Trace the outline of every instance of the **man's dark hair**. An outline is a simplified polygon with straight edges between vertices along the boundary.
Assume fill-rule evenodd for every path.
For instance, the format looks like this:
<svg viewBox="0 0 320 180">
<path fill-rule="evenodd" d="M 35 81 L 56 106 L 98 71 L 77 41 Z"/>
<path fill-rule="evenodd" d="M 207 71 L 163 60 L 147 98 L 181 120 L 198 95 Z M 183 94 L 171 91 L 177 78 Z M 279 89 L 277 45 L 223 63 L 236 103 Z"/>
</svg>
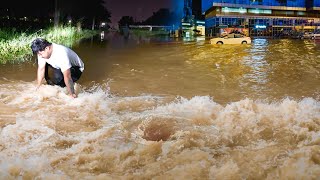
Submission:
<svg viewBox="0 0 320 180">
<path fill-rule="evenodd" d="M 31 47 L 33 54 L 37 54 L 39 51 L 43 51 L 46 47 L 51 45 L 53 43 L 48 42 L 46 39 L 40 38 L 36 38 L 36 39 L 32 41 L 31 46 Z"/>
</svg>

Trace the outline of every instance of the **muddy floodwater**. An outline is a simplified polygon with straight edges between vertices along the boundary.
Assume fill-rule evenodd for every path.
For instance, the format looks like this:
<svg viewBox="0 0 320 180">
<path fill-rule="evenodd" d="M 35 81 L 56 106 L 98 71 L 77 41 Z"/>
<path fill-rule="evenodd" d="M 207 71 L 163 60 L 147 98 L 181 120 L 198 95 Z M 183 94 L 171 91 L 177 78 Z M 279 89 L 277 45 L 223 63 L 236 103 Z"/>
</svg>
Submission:
<svg viewBox="0 0 320 180">
<path fill-rule="evenodd" d="M 66 89 L 54 86 L 44 85 L 36 92 L 36 64 L 34 58 L 25 63 L 0 65 L 0 179 L 162 179 L 319 179 L 320 175 L 320 43 L 307 40 L 269 39 L 253 39 L 252 45 L 211 45 L 208 40 L 199 38 L 192 41 L 163 38 L 149 39 L 141 37 L 127 40 L 117 33 L 105 34 L 104 39 L 96 38 L 88 39 L 76 44 L 72 47 L 85 62 L 85 70 L 76 87 L 78 98 L 73 99 L 66 95 Z"/>
</svg>

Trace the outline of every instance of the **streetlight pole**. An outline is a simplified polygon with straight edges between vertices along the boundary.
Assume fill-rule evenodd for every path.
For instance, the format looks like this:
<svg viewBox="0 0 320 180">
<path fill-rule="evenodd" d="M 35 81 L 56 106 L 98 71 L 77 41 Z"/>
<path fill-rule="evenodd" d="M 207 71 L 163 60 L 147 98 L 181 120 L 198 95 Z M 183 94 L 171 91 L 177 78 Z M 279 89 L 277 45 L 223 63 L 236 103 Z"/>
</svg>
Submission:
<svg viewBox="0 0 320 180">
<path fill-rule="evenodd" d="M 54 27 L 57 28 L 59 24 L 59 13 L 60 15 L 58 8 L 58 0 L 55 0 L 55 5 L 54 20 Z"/>
</svg>

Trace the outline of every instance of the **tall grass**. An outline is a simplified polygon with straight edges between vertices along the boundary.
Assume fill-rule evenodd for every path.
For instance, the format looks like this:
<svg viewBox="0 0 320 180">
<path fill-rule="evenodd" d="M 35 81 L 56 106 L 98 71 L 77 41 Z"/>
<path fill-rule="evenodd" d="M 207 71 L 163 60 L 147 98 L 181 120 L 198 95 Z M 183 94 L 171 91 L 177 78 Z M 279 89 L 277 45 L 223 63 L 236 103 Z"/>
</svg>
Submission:
<svg viewBox="0 0 320 180">
<path fill-rule="evenodd" d="M 19 35 L 18 34 L 14 28 L 12 29 L 4 28 L 6 29 L 2 28 L 4 29 L 0 29 L 0 40 L 8 40 L 14 37 L 15 36 Z"/>
<path fill-rule="evenodd" d="M 52 28 L 45 30 L 40 30 L 32 34 L 20 33 L 11 33 L 4 31 L 0 31 L 0 64 L 4 64 L 10 62 L 23 62 L 29 60 L 32 56 L 32 52 L 30 48 L 31 43 L 34 39 L 39 37 L 47 39 L 49 42 L 53 42 L 66 45 L 67 46 L 71 46 L 75 42 L 83 38 L 92 36 L 98 32 L 94 32 L 96 31 L 82 30 L 78 31 L 75 27 L 66 27 Z"/>
</svg>

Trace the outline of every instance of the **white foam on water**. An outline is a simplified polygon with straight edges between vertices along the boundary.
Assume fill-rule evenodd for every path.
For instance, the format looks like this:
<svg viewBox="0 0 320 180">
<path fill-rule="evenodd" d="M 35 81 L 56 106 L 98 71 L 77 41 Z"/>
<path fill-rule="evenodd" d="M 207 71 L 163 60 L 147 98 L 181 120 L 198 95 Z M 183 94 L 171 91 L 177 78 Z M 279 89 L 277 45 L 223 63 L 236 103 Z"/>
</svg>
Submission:
<svg viewBox="0 0 320 180">
<path fill-rule="evenodd" d="M 12 108 L 15 115 L 15 122 L 1 123 L 0 136 L 0 178 L 4 179 L 28 177 L 33 178 L 53 178 L 69 179 L 86 178 L 90 179 L 101 178 L 139 178 L 143 179 L 158 178 L 176 178 L 199 177 L 205 179 L 236 178 L 251 179 L 279 179 L 289 177 L 296 177 L 304 179 L 319 177 L 320 153 L 320 102 L 311 98 L 305 98 L 299 101 L 288 98 L 271 103 L 258 100 L 245 99 L 225 105 L 218 104 L 210 96 L 195 96 L 190 99 L 179 97 L 172 101 L 162 97 L 147 95 L 132 97 L 126 97 L 116 96 L 98 86 L 91 89 L 80 88 L 78 98 L 74 99 L 68 96 L 64 88 L 43 85 L 37 92 L 35 84 L 24 82 L 14 83 L 9 82 L 0 85 L 0 106 Z"/>
</svg>

